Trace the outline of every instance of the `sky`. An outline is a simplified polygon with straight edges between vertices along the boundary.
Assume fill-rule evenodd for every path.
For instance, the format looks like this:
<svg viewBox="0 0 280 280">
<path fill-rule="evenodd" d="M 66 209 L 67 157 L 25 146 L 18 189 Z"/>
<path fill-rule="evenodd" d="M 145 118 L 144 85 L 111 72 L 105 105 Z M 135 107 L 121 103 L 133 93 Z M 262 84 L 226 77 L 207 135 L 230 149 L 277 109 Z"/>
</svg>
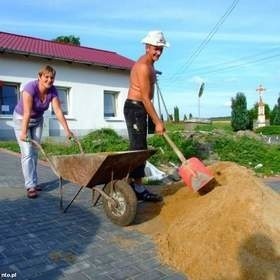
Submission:
<svg viewBox="0 0 280 280">
<path fill-rule="evenodd" d="M 158 78 L 158 86 L 155 92 L 155 107 L 159 110 L 157 97 L 161 95 L 162 99 L 160 109 L 162 113 L 174 113 L 174 106 L 179 107 L 180 119 L 183 115 L 203 118 L 227 116 L 231 114 L 231 99 L 236 97 L 237 93 L 241 92 L 245 94 L 247 101 L 247 108 L 251 109 L 259 99 L 259 92 L 255 90 L 262 84 L 265 89 L 262 96 L 264 101 L 272 109 L 277 102 L 280 91 L 280 0 L 257 1 L 253 0 L 198 0 L 194 1 L 182 0 L 152 0 L 133 1 L 129 0 L 115 1 L 81 0 L 77 1 L 63 0 L 50 0 L 46 1 L 30 0 L 11 0 L 1 2 L 0 19 L 0 31 L 50 40 L 62 35 L 64 36 L 73 35 L 79 38 L 82 46 L 112 51 L 134 60 L 138 59 L 145 51 L 141 39 L 151 30 L 161 30 L 170 44 L 170 48 L 165 48 L 160 60 L 155 63 L 155 68 L 162 73 Z M 198 92 L 202 83 L 205 83 L 203 95 L 198 99 Z"/>
</svg>

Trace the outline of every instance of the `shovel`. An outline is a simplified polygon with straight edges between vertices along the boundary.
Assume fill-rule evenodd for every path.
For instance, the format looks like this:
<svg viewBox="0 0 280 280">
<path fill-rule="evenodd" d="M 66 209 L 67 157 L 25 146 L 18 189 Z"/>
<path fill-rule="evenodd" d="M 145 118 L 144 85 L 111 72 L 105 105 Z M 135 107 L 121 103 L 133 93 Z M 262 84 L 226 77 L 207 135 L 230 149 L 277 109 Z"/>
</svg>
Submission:
<svg viewBox="0 0 280 280">
<path fill-rule="evenodd" d="M 198 158 L 194 157 L 191 158 L 187 160 L 182 153 L 175 144 L 169 137 L 165 132 L 163 135 L 165 139 L 171 147 L 178 157 L 182 163 L 182 164 L 179 168 L 179 174 L 183 180 L 186 185 L 193 191 L 197 192 L 198 191 L 205 186 L 214 178 L 212 174 L 211 173 Z"/>
</svg>

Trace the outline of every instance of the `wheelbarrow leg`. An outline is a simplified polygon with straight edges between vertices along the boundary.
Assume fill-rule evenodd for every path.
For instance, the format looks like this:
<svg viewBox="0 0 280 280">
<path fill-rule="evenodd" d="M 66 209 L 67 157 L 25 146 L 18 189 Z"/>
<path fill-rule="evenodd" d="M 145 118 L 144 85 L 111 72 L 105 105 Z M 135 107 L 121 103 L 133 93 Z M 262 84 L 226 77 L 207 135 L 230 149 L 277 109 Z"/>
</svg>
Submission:
<svg viewBox="0 0 280 280">
<path fill-rule="evenodd" d="M 66 212 L 68 209 L 72 204 L 76 198 L 79 194 L 81 190 L 82 190 L 84 186 L 81 186 L 80 188 L 73 198 L 67 206 L 63 211 L 63 213 L 67 213 Z"/>
<path fill-rule="evenodd" d="M 93 207 L 96 206 L 96 205 L 101 197 L 102 197 L 108 201 L 115 207 L 117 207 L 117 204 L 115 200 L 109 195 L 104 191 L 105 185 L 99 186 L 92 187 L 92 205 Z"/>
<path fill-rule="evenodd" d="M 92 189 L 92 205 L 94 208 L 97 204 L 101 196 L 101 193 L 95 190 L 94 186 Z"/>
<path fill-rule="evenodd" d="M 60 199 L 60 209 L 63 210 L 63 192 L 62 181 L 62 177 L 59 177 L 59 185 Z"/>
</svg>

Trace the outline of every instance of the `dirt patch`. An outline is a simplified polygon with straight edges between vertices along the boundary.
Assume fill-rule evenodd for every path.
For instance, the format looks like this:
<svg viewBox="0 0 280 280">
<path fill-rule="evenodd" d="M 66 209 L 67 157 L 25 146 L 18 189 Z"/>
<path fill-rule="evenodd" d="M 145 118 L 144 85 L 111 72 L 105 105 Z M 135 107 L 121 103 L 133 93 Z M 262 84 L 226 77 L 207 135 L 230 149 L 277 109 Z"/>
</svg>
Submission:
<svg viewBox="0 0 280 280">
<path fill-rule="evenodd" d="M 163 261 L 183 272 L 193 280 L 249 280 L 280 279 L 280 196 L 265 185 L 247 169 L 236 164 L 228 162 L 219 162 L 209 167 L 215 175 L 216 187 L 210 192 L 204 195 L 200 195 L 192 192 L 182 185 L 163 187 L 164 203 L 160 205 L 152 204 L 146 204 L 139 208 L 136 225 L 130 228 L 152 235 L 158 245 L 160 257 Z"/>
</svg>

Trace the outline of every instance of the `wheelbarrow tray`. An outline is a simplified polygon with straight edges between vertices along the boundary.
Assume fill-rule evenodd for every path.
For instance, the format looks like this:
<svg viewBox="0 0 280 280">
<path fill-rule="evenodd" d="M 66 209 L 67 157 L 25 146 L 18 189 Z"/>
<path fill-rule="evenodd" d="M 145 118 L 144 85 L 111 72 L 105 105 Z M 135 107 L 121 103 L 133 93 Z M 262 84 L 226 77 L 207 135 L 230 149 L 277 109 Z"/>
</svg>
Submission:
<svg viewBox="0 0 280 280">
<path fill-rule="evenodd" d="M 127 151 L 119 152 L 108 152 L 66 155 L 52 156 L 51 159 L 54 166 L 57 172 L 63 179 L 84 187 L 88 187 L 91 188 L 97 185 L 105 184 L 113 180 L 125 178 L 129 172 L 145 162 L 148 158 L 156 152 L 153 148 L 148 150 Z"/>
</svg>

